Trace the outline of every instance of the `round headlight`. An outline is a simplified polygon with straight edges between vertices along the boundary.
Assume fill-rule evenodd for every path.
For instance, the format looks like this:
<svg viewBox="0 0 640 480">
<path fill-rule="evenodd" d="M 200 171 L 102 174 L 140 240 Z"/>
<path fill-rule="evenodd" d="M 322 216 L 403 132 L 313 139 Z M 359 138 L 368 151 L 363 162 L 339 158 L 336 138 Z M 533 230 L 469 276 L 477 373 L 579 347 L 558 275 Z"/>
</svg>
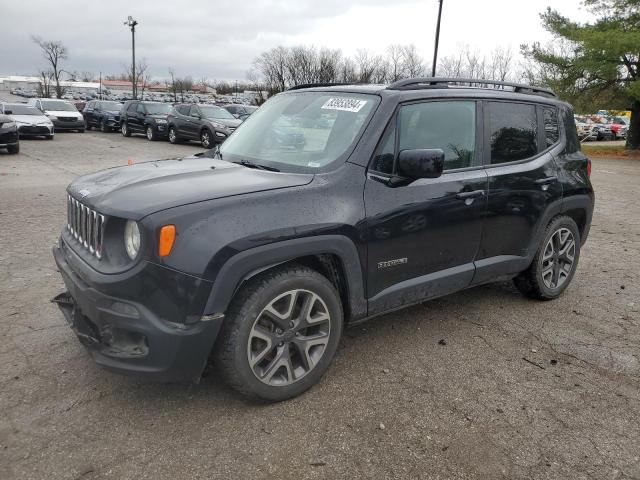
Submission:
<svg viewBox="0 0 640 480">
<path fill-rule="evenodd" d="M 128 220 L 125 226 L 124 234 L 124 238 L 125 248 L 127 253 L 131 260 L 133 260 L 137 257 L 140 247 L 140 233 L 139 228 L 137 222 L 132 220 Z"/>
</svg>

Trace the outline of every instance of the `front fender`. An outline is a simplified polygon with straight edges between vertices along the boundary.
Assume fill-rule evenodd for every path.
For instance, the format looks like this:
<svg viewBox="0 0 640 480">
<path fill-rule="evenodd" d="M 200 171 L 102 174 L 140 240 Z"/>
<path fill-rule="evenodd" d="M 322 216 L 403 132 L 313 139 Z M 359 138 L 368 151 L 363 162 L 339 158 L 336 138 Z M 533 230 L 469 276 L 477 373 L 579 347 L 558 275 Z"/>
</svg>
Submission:
<svg viewBox="0 0 640 480">
<path fill-rule="evenodd" d="M 298 238 L 261 246 L 240 252 L 227 260 L 218 273 L 205 308 L 205 315 L 224 314 L 239 286 L 255 272 L 278 264 L 306 256 L 322 254 L 333 254 L 339 257 L 342 262 L 347 288 L 347 296 L 351 312 L 352 318 L 360 318 L 367 315 L 367 303 L 365 297 L 363 271 L 356 247 L 350 239 L 341 235 L 322 235 L 312 237 Z"/>
</svg>

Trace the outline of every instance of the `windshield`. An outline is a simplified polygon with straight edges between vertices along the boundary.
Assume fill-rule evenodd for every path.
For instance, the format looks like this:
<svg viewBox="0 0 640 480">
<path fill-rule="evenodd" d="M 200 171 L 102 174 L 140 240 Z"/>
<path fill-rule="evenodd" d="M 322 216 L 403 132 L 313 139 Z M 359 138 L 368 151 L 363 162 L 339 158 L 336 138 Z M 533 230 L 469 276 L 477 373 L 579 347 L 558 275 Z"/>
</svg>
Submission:
<svg viewBox="0 0 640 480">
<path fill-rule="evenodd" d="M 30 107 L 25 105 L 11 104 L 6 104 L 4 108 L 6 112 L 7 111 L 11 111 L 13 115 L 25 115 L 42 116 L 42 112 L 34 107 Z"/>
<path fill-rule="evenodd" d="M 155 115 L 161 115 L 168 114 L 172 106 L 168 104 L 156 103 L 146 103 L 145 106 L 148 114 Z"/>
<path fill-rule="evenodd" d="M 77 112 L 76 107 L 71 104 L 67 102 L 59 101 L 55 101 L 41 100 L 42 108 L 46 111 L 72 111 Z"/>
<path fill-rule="evenodd" d="M 103 110 L 110 111 L 118 111 L 122 108 L 122 104 L 118 102 L 106 101 L 102 101 L 104 102 L 100 102 L 101 107 Z"/>
<path fill-rule="evenodd" d="M 210 105 L 202 105 L 199 107 L 204 117 L 208 118 L 217 119 L 228 119 L 235 120 L 235 117 L 226 110 L 222 108 L 216 106 Z"/>
<path fill-rule="evenodd" d="M 238 130 L 221 145 L 220 152 L 224 160 L 233 161 L 245 160 L 291 172 L 309 172 L 325 166 L 343 157 L 356 143 L 379 100 L 378 96 L 361 94 L 321 92 L 298 92 L 278 95 L 270 100 L 249 117 Z"/>
</svg>

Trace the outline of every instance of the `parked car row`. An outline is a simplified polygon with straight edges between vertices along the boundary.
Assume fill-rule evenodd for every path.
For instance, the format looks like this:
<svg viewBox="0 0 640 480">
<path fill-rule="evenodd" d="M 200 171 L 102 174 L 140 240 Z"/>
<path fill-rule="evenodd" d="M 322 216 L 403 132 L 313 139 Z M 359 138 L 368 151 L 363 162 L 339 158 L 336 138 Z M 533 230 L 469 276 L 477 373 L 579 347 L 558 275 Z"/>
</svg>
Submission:
<svg viewBox="0 0 640 480">
<path fill-rule="evenodd" d="M 222 143 L 249 116 L 258 108 L 246 105 L 231 105 L 219 106 L 211 104 L 182 103 L 173 105 L 142 100 L 129 100 L 122 104 L 113 101 L 93 100 L 87 103 L 82 113 L 87 129 L 96 128 L 104 132 L 119 130 L 123 136 L 144 135 L 151 141 L 166 139 L 173 144 L 192 140 L 199 141 L 204 148 L 211 148 L 216 144 Z"/>
<path fill-rule="evenodd" d="M 576 115 L 575 120 L 578 134 L 582 141 L 593 140 L 613 140 L 626 138 L 629 126 L 629 121 L 625 117 L 611 116 L 587 115 Z"/>
<path fill-rule="evenodd" d="M 228 136 L 258 108 L 253 106 L 236 104 L 220 106 L 209 104 L 181 103 L 173 105 L 165 103 L 140 100 L 129 100 L 123 103 L 107 100 L 89 100 L 84 106 L 81 113 L 71 101 L 62 99 L 32 98 L 26 103 L 0 103 L 0 114 L 8 115 L 21 137 L 42 136 L 52 140 L 56 131 L 74 131 L 83 132 L 94 128 L 103 132 L 119 131 L 126 137 L 136 134 L 145 135 L 149 141 L 165 139 L 172 143 L 195 140 L 201 143 L 204 148 L 210 148 L 225 141 Z M 287 143 L 287 135 L 283 135 L 283 141 Z"/>
</svg>

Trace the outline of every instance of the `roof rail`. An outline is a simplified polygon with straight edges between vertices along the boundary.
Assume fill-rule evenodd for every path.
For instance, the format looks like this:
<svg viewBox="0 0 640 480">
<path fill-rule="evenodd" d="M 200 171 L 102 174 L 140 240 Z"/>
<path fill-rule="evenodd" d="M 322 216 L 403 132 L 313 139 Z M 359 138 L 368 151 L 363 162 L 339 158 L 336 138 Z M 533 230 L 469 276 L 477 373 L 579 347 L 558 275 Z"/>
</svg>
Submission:
<svg viewBox="0 0 640 480">
<path fill-rule="evenodd" d="M 532 94 L 553 97 L 557 95 L 550 89 L 523 84 L 493 80 L 449 77 L 424 77 L 422 78 L 414 78 L 397 81 L 388 86 L 387 89 L 392 90 L 408 90 L 434 88 L 448 88 L 449 85 L 465 86 L 475 88 L 487 88 L 491 85 L 495 89 L 504 90 L 506 86 L 516 93 Z"/>
<path fill-rule="evenodd" d="M 299 90 L 300 89 L 319 87 L 329 87 L 338 86 L 357 85 L 353 83 L 313 83 L 311 84 L 302 84 L 293 86 L 287 89 L 287 91 Z"/>
</svg>

